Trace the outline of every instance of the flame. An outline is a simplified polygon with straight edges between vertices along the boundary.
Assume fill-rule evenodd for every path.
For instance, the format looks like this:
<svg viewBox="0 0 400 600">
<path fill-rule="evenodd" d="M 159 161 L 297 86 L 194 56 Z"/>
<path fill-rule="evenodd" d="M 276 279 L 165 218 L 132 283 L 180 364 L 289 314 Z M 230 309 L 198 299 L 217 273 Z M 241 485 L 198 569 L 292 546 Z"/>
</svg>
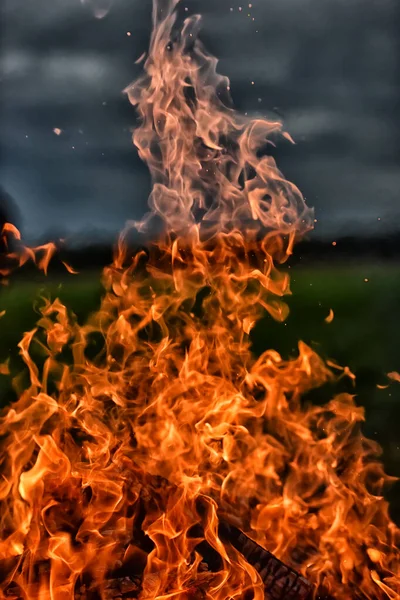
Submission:
<svg viewBox="0 0 400 600">
<path fill-rule="evenodd" d="M 7 264 L 0 268 L 0 275 L 3 276 L 9 275 L 14 269 L 22 266 L 27 262 L 31 261 L 41 270 L 46 274 L 51 260 L 55 254 L 57 249 L 54 242 L 50 242 L 32 248 L 24 245 L 21 240 L 21 235 L 18 229 L 12 223 L 5 223 L 1 232 L 1 238 L 5 248 L 9 249 L 11 244 L 14 249 L 6 254 Z"/>
<path fill-rule="evenodd" d="M 0 271 L 0 276 L 5 277 L 9 275 L 16 269 L 23 266 L 27 263 L 32 262 L 40 270 L 47 274 L 50 263 L 53 258 L 56 254 L 58 249 L 54 242 L 50 242 L 33 247 L 26 246 L 22 241 L 21 233 L 12 223 L 5 223 L 0 233 L 0 240 L 1 244 L 7 251 L 1 256 Z M 71 266 L 64 261 L 60 261 L 71 275 L 79 273 Z M 60 239 L 59 242 L 65 241 Z"/>
<path fill-rule="evenodd" d="M 45 301 L 36 328 L 24 335 L 18 347 L 30 377 L 28 386 L 14 380 L 20 399 L 3 412 L 0 423 L 2 477 L 0 485 L 0 565 L 2 593 L 15 598 L 65 600 L 72 598 L 140 598 L 144 600 L 203 597 L 218 600 L 247 596 L 260 600 L 265 594 L 259 572 L 230 544 L 221 540 L 218 525 L 221 517 L 237 525 L 252 538 L 298 570 L 314 584 L 316 593 L 341 598 L 399 598 L 399 531 L 390 519 L 382 488 L 389 479 L 378 460 L 379 447 L 359 432 L 365 413 L 350 394 L 341 394 L 322 407 L 302 403 L 304 393 L 334 378 L 335 363 L 325 364 L 312 349 L 300 341 L 298 357 L 285 361 L 275 350 L 268 350 L 256 359 L 251 353 L 249 333 L 265 311 L 282 321 L 289 311 L 282 298 L 290 292 L 288 275 L 278 268 L 291 254 L 295 240 L 311 227 L 314 219 L 298 189 L 284 178 L 264 148 L 282 134 L 281 123 L 241 116 L 229 106 L 229 81 L 216 73 L 217 60 L 207 53 L 197 38 L 199 16 L 188 17 L 179 28 L 176 10 L 178 0 L 154 2 L 152 36 L 143 76 L 126 90 L 142 121 L 132 138 L 153 179 L 149 213 L 138 223 L 130 223 L 120 236 L 113 263 L 103 270 L 104 294 L 99 310 L 82 326 L 59 300 Z M 55 248 L 52 244 L 12 255 L 20 265 L 30 258 L 45 270 Z M 160 232 L 146 251 L 131 252 L 128 241 L 130 228 Z M 201 549 L 206 544 L 216 558 L 215 566 L 205 564 Z M 19 239 L 18 231 L 6 225 L 5 233 Z"/>
<path fill-rule="evenodd" d="M 334 318 L 334 313 L 333 309 L 330 309 L 328 316 L 325 318 L 325 322 L 329 324 L 333 322 Z"/>
<path fill-rule="evenodd" d="M 391 372 L 389 373 L 388 374 L 388 378 L 392 380 L 400 383 L 400 373 L 396 372 Z"/>
<path fill-rule="evenodd" d="M 79 272 L 66 262 L 65 261 L 61 261 L 67 271 L 71 274 L 78 274 Z"/>
</svg>

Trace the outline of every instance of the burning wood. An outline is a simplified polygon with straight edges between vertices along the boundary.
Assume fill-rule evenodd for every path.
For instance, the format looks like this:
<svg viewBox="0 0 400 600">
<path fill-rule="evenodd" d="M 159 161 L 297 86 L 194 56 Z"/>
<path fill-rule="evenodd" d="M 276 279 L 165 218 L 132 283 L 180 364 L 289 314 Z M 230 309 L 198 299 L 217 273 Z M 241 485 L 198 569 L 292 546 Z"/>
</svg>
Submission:
<svg viewBox="0 0 400 600">
<path fill-rule="evenodd" d="M 221 537 L 225 542 L 233 545 L 259 573 L 265 587 L 265 600 L 306 600 L 311 597 L 312 587 L 310 583 L 252 540 L 241 531 L 225 523 L 221 523 L 219 530 Z M 106 598 L 139 598 L 143 588 L 143 582 L 140 576 L 127 576 L 117 577 L 109 580 L 106 585 Z M 208 591 L 208 587 L 212 584 L 214 575 L 206 561 L 212 562 L 209 547 L 203 546 L 202 551 L 204 561 L 200 563 L 196 579 L 189 588 L 189 597 L 194 599 L 201 596 Z M 84 584 L 75 591 L 75 600 L 86 600 L 89 591 Z M 152 577 L 156 583 L 158 578 L 156 574 Z"/>
<path fill-rule="evenodd" d="M 294 571 L 285 565 L 270 553 L 262 548 L 241 532 L 223 523 L 221 529 L 221 534 L 227 543 L 234 545 L 237 549 L 259 573 L 265 587 L 265 600 L 306 600 L 311 597 L 312 585 Z M 136 576 L 124 576 L 109 579 L 105 586 L 105 598 L 112 600 L 116 598 L 139 598 L 143 590 L 143 578 Z M 194 599 L 204 597 L 212 583 L 215 575 L 210 569 L 209 564 L 204 560 L 200 564 L 196 579 L 187 587 L 188 598 Z M 76 589 L 74 599 L 79 600 L 86 600 L 91 590 L 83 584 Z M 159 577 L 155 574 L 146 579 L 147 587 L 152 578 L 157 585 Z M 208 552 L 203 546 L 203 552 L 206 559 Z"/>
<path fill-rule="evenodd" d="M 259 573 L 265 585 L 266 598 L 273 600 L 305 600 L 310 597 L 312 590 L 311 584 L 292 569 L 288 567 L 269 552 L 257 544 L 242 532 L 238 529 L 223 522 L 220 526 L 220 536 L 230 542 L 245 557 L 248 562 L 254 566 Z"/>
</svg>

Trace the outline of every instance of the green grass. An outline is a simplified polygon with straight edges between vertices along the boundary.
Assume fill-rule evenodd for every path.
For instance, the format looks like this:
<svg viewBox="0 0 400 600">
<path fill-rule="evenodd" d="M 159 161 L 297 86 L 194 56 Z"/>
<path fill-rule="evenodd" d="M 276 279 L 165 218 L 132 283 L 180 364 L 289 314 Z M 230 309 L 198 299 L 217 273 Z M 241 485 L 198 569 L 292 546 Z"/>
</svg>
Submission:
<svg viewBox="0 0 400 600">
<path fill-rule="evenodd" d="M 257 349 L 262 342 L 262 336 L 268 332 L 275 343 L 284 354 L 290 354 L 296 347 L 296 342 L 299 338 L 319 348 L 321 353 L 349 366 L 356 370 L 368 369 L 377 375 L 391 370 L 400 369 L 400 355 L 397 355 L 397 340 L 400 333 L 400 322 L 397 318 L 397 312 L 400 305 L 400 266 L 363 266 L 345 266 L 304 268 L 298 267 L 291 269 L 293 295 L 288 300 L 291 310 L 285 326 L 273 323 L 266 319 L 260 325 L 255 344 Z M 328 325 L 325 321 L 331 308 L 334 312 L 334 321 Z"/>
<path fill-rule="evenodd" d="M 268 348 L 276 348 L 285 358 L 296 355 L 298 339 L 303 340 L 317 350 L 320 355 L 350 367 L 357 377 L 356 389 L 350 387 L 350 382 L 340 384 L 357 395 L 357 402 L 366 408 L 365 434 L 379 442 L 383 446 L 386 471 L 400 477 L 400 384 L 394 383 L 384 390 L 377 389 L 376 385 L 388 383 L 386 373 L 400 369 L 400 353 L 398 348 L 400 336 L 400 320 L 397 315 L 400 305 L 400 265 L 353 264 L 339 266 L 309 267 L 296 266 L 291 269 L 293 295 L 287 298 L 291 311 L 286 323 L 277 323 L 267 315 L 256 327 L 252 335 L 254 352 L 259 353 Z M 0 362 L 10 355 L 12 371 L 21 367 L 17 346 L 23 332 L 32 329 L 38 317 L 37 307 L 43 294 L 52 298 L 59 297 L 76 315 L 81 323 L 99 305 L 101 290 L 98 273 L 86 273 L 76 276 L 69 276 L 62 279 L 12 280 L 10 286 L 0 290 L 0 311 L 6 309 L 6 314 L 0 321 Z M 0 375 L 0 407 L 13 399 L 8 377 Z M 400 486 L 389 494 L 395 519 L 400 521 Z M 338 390 L 330 385 L 310 394 L 318 402 L 327 400 Z M 334 312 L 334 321 L 329 324 L 324 321 L 331 308 Z"/>
</svg>

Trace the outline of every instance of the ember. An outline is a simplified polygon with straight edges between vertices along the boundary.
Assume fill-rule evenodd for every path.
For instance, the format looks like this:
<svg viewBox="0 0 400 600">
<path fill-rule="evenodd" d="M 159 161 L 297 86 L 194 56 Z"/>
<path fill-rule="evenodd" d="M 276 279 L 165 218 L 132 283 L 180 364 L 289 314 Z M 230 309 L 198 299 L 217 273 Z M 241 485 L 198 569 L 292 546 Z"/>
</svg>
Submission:
<svg viewBox="0 0 400 600">
<path fill-rule="evenodd" d="M 390 519 L 381 488 L 389 480 L 377 458 L 380 448 L 359 433 L 364 413 L 351 396 L 343 393 L 324 406 L 303 405 L 303 393 L 334 378 L 333 370 L 301 341 L 297 358 L 285 360 L 272 349 L 255 359 L 251 352 L 250 332 L 265 311 L 282 321 L 289 312 L 281 297 L 289 293 L 289 278 L 278 266 L 289 257 L 296 239 L 313 226 L 313 217 L 298 189 L 284 178 L 264 148 L 283 133 L 280 123 L 240 115 L 230 108 L 229 81 L 216 73 L 217 60 L 206 52 L 197 38 L 200 17 L 189 17 L 180 25 L 175 10 L 180 0 L 154 0 L 152 37 L 143 76 L 126 90 L 142 121 L 132 138 L 153 179 L 149 212 L 140 223 L 130 223 L 120 237 L 112 264 L 103 270 L 104 294 L 100 309 L 82 326 L 59 300 L 44 302 L 36 329 L 26 333 L 18 346 L 29 375 L 29 383 L 19 376 L 13 381 L 20 399 L 3 413 L 0 423 L 2 479 L 0 486 L 0 582 L 3 596 L 28 600 L 210 598 L 265 598 L 305 599 L 314 588 L 314 597 L 377 599 L 400 597 L 398 530 Z M 52 244 L 29 250 L 21 244 L 17 230 L 8 224 L 3 235 L 16 241 L 1 274 L 7 275 L 13 266 L 33 259 L 44 270 L 57 248 Z M 159 234 L 146 250 L 132 253 L 128 241 L 130 229 Z"/>
</svg>

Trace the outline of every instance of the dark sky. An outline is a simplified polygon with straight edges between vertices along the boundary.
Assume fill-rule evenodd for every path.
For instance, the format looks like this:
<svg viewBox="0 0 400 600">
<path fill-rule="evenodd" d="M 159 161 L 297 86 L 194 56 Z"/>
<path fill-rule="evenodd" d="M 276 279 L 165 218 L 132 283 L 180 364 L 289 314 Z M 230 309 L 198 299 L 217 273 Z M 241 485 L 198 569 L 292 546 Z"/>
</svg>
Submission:
<svg viewBox="0 0 400 600">
<path fill-rule="evenodd" d="M 332 239 L 346 233 L 363 234 L 387 232 L 398 227 L 400 214 L 400 146 L 398 126 L 400 113 L 400 50 L 399 46 L 400 4 L 397 0 L 251 0 L 251 4 L 230 0 L 188 0 L 183 3 L 190 11 L 204 14 L 202 40 L 220 60 L 219 71 L 229 76 L 235 105 L 244 112 L 280 116 L 298 144 L 278 147 L 277 160 L 283 172 L 301 188 L 318 219 L 316 234 Z M 150 184 L 146 169 L 140 162 L 131 141 L 130 130 L 135 124 L 135 114 L 122 90 L 141 72 L 134 62 L 147 47 L 150 30 L 151 0 L 25 0 L 3 0 L 1 11 L 1 134 L 0 185 L 13 197 L 23 215 L 21 226 L 29 240 L 71 233 L 86 241 L 97 235 L 113 237 L 127 219 L 139 217 L 145 210 Z M 58 137 L 53 131 L 55 127 L 64 130 Z M 108 12 L 101 20 L 94 15 Z"/>
</svg>

